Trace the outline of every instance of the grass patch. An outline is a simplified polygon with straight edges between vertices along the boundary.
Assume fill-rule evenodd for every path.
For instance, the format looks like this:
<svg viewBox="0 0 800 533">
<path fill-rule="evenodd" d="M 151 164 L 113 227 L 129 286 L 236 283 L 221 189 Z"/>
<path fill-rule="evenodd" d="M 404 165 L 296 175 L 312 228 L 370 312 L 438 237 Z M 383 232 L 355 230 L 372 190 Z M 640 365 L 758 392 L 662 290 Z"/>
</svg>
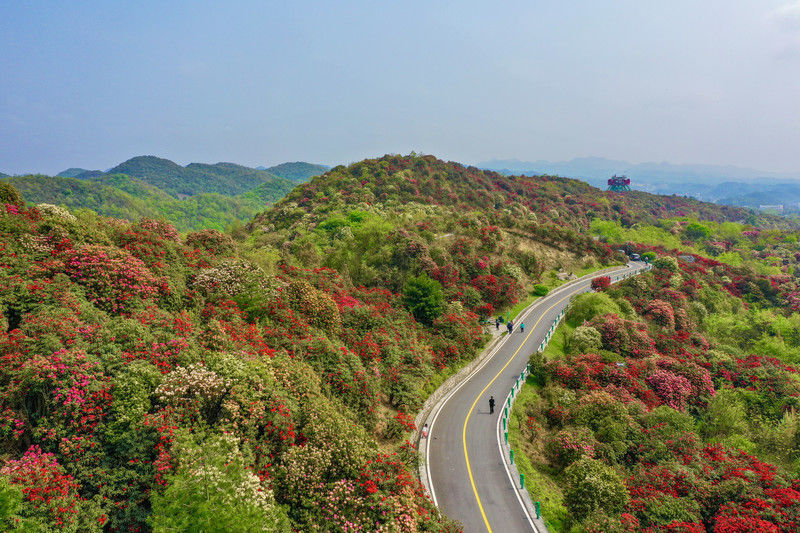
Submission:
<svg viewBox="0 0 800 533">
<path fill-rule="evenodd" d="M 529 402 L 538 399 L 538 390 L 529 378 L 521 389 L 518 395 L 509 419 L 509 441 L 511 448 L 515 450 L 515 462 L 519 470 L 525 477 L 526 488 L 534 502 L 541 501 L 541 513 L 549 530 L 556 532 L 565 531 L 565 522 L 567 515 L 567 511 L 563 503 L 563 494 L 555 480 L 537 468 L 530 458 L 535 456 L 532 444 L 525 439 L 520 429 L 527 419 L 526 412 L 526 407 Z"/>
<path fill-rule="evenodd" d="M 549 360 L 563 357 L 566 353 L 566 349 L 567 340 L 571 335 L 575 327 L 570 326 L 566 321 L 562 321 L 557 327 L 544 351 L 544 356 Z"/>
</svg>

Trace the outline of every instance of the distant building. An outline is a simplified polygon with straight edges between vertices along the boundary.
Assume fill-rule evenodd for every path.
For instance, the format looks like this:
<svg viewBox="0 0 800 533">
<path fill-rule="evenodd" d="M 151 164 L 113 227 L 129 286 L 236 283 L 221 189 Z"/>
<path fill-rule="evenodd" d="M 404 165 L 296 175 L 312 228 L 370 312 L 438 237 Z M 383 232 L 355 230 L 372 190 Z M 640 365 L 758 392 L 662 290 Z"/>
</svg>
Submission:
<svg viewBox="0 0 800 533">
<path fill-rule="evenodd" d="M 630 190 L 630 179 L 623 175 L 621 176 L 613 175 L 607 182 L 608 186 L 607 190 L 610 191 L 621 192 Z"/>
<path fill-rule="evenodd" d="M 763 205 L 759 205 L 759 210 L 767 210 L 772 211 L 783 212 L 784 210 L 784 205 L 782 204 L 777 204 L 769 205 L 771 204 L 767 204 Z"/>
</svg>

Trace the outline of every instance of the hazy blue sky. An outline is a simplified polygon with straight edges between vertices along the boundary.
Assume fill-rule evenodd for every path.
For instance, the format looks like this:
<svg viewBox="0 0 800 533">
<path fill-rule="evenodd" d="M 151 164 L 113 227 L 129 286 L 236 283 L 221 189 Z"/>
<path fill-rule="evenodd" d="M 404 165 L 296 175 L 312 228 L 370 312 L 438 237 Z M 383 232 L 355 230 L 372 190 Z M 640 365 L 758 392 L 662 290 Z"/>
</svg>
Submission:
<svg viewBox="0 0 800 533">
<path fill-rule="evenodd" d="M 231 161 L 255 166 L 293 160 L 330 163 L 347 162 L 388 153 L 424 152 L 468 163 L 496 157 L 559 160 L 592 155 L 629 160 L 740 165 L 775 171 L 800 171 L 800 0 L 744 0 L 443 2 L 429 1 L 230 2 L 174 1 L 0 1 L 0 171 L 55 173 L 69 166 L 104 169 L 137 154 L 156 154 L 181 163 Z"/>
</svg>

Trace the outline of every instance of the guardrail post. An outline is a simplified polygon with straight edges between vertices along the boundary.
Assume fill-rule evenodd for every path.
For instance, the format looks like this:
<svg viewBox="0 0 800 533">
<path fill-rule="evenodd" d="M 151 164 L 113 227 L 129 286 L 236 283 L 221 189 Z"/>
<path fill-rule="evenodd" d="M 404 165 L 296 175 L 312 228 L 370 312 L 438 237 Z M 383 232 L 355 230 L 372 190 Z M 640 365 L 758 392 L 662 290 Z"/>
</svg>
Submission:
<svg viewBox="0 0 800 533">
<path fill-rule="evenodd" d="M 512 449 L 510 449 L 510 462 L 513 466 L 514 462 L 514 450 Z"/>
<path fill-rule="evenodd" d="M 524 474 L 520 473 L 520 488 L 524 489 L 525 487 L 525 479 Z"/>
<path fill-rule="evenodd" d="M 540 505 L 541 505 L 539 501 L 538 500 L 535 504 L 536 518 L 539 519 L 540 519 L 541 515 L 540 514 Z"/>
<path fill-rule="evenodd" d="M 504 432 L 505 444 L 508 444 L 508 431 L 506 431 Z"/>
<path fill-rule="evenodd" d="M 503 418 L 503 430 L 506 431 L 507 427 L 507 419 L 505 418 Z"/>
</svg>

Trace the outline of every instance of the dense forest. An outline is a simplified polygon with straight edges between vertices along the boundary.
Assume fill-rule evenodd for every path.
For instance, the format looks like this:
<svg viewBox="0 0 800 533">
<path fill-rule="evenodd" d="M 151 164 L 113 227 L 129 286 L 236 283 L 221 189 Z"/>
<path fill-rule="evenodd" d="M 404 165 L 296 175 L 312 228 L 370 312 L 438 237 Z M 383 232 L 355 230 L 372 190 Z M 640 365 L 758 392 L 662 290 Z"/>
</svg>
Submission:
<svg viewBox="0 0 800 533">
<path fill-rule="evenodd" d="M 439 514 L 415 478 L 414 413 L 442 380 L 474 357 L 487 340 L 480 319 L 518 306 L 558 283 L 557 270 L 579 272 L 621 262 L 620 246 L 657 256 L 654 272 L 591 296 L 596 299 L 574 305 L 569 323 L 586 330 L 589 348 L 536 358 L 539 401 L 530 403 L 530 447 L 554 448 L 537 440 L 571 430 L 593 453 L 547 455 L 546 473 L 580 488 L 598 472 L 609 485 L 607 500 L 586 499 L 581 509 L 554 502 L 576 513 L 574 526 L 661 530 L 674 517 L 674 531 L 743 531 L 751 523 L 789 529 L 799 508 L 795 497 L 793 431 L 797 318 L 797 229 L 784 220 L 682 198 L 602 192 L 578 181 L 552 177 L 509 177 L 413 154 L 384 157 L 339 167 L 294 188 L 286 197 L 228 234 L 210 228 L 181 235 L 173 224 L 149 217 L 126 221 L 82 209 L 27 204 L 9 182 L 0 183 L 0 311 L 0 521 L 7 527 L 46 531 L 168 531 L 225 526 L 229 531 L 457 531 L 459 526 Z M 147 186 L 142 180 L 113 177 L 130 197 Z M 607 418 L 608 435 L 592 424 Z M 629 494 L 628 486 L 651 492 Z M 769 442 L 785 446 L 770 453 Z"/>
</svg>

